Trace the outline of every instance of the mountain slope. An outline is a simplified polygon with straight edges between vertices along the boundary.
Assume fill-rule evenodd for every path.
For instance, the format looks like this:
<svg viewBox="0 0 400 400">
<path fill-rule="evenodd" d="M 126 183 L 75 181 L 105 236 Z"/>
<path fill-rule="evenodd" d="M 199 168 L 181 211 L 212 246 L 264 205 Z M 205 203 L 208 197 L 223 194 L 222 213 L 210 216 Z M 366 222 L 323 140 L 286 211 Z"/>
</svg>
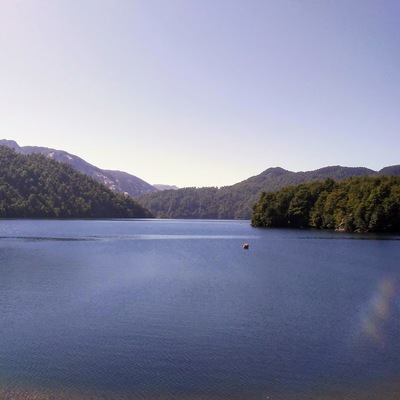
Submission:
<svg viewBox="0 0 400 400">
<path fill-rule="evenodd" d="M 100 183 L 104 185 L 113 191 L 119 193 L 125 193 L 132 197 L 135 197 L 139 195 L 159 191 L 156 188 L 139 178 L 125 172 L 117 171 L 103 170 L 89 163 L 77 156 L 64 151 L 44 147 L 32 146 L 24 146 L 20 147 L 14 140 L 0 140 L 0 146 L 6 146 L 12 148 L 18 153 L 26 155 L 37 153 L 53 159 L 57 161 L 67 163 L 80 172 L 88 175 Z"/>
<path fill-rule="evenodd" d="M 331 166 L 312 171 L 302 172 L 288 171 L 282 168 L 270 168 L 258 175 L 247 179 L 234 185 L 220 188 L 188 188 L 171 191 L 169 190 L 140 196 L 136 199 L 158 217 L 177 218 L 205 218 L 228 219 L 250 219 L 252 208 L 263 191 L 274 191 L 289 185 L 293 185 L 331 178 L 338 181 L 352 177 L 357 177 L 383 175 L 387 172 L 394 175 L 400 175 L 400 166 L 394 166 L 386 168 L 378 172 L 362 167 L 351 167 Z"/>
<path fill-rule="evenodd" d="M 130 218 L 151 217 L 150 213 L 128 196 L 115 193 L 88 176 L 79 172 L 71 166 L 48 158 L 41 154 L 22 155 L 7 147 L 0 145 L 0 217 L 7 218 Z"/>
</svg>

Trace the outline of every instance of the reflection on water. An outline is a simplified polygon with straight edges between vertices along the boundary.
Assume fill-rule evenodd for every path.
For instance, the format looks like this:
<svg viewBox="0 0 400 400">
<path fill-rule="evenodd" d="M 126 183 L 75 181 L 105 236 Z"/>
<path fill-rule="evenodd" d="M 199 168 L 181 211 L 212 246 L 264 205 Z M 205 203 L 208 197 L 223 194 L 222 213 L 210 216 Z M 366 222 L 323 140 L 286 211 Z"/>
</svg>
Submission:
<svg viewBox="0 0 400 400">
<path fill-rule="evenodd" d="M 2 221 L 0 228 L 0 386 L 0 398 L 29 399 L 235 399 L 394 399 L 399 392 L 400 352 L 398 333 L 400 329 L 398 249 L 398 236 L 375 236 L 322 232 L 253 229 L 246 221 Z M 244 241 L 251 244 L 248 252 L 242 249 Z"/>
</svg>

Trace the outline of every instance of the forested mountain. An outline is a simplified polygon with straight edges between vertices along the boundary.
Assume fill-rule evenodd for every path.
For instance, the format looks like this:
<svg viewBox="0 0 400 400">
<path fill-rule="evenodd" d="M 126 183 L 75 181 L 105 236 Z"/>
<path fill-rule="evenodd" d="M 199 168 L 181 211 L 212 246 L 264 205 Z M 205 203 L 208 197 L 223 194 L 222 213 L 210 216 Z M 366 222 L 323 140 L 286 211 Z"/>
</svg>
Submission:
<svg viewBox="0 0 400 400">
<path fill-rule="evenodd" d="M 0 146 L 0 217 L 5 218 L 130 218 L 151 217 L 150 213 L 131 198 L 124 195 L 115 193 L 88 176 L 79 172 L 70 165 L 55 161 L 40 154 L 20 155 L 8 147 Z"/>
<path fill-rule="evenodd" d="M 388 175 L 400 175 L 400 166 L 387 167 L 378 172 L 365 168 L 358 168 L 335 166 L 331 166 L 312 171 L 304 172 L 294 172 L 279 168 L 270 168 L 258 175 L 231 186 L 219 188 L 212 187 L 208 188 L 186 188 L 172 191 L 170 190 L 143 195 L 136 199 L 157 217 L 170 218 L 201 218 L 224 219 L 250 219 L 252 207 L 258 200 L 263 191 L 274 191 L 286 186 L 326 179 L 342 180 L 351 177 L 374 176 L 383 174 Z"/>
<path fill-rule="evenodd" d="M 400 176 L 382 176 L 376 177 L 350 178 L 337 183 L 331 179 L 294 186 L 288 186 L 278 191 L 262 193 L 260 200 L 254 207 L 251 222 L 253 226 L 262 227 L 290 227 L 294 228 L 307 227 L 322 229 L 331 229 L 354 232 L 400 232 Z"/>
<path fill-rule="evenodd" d="M 331 178 L 338 181 L 351 177 L 356 177 L 386 175 L 400 175 L 400 165 L 386 167 L 378 172 L 365 168 L 358 168 L 335 166 L 331 166 L 312 171 L 302 172 L 294 172 L 279 168 L 270 168 L 258 175 L 247 179 L 234 185 L 222 187 L 188 188 L 173 190 L 161 190 L 128 173 L 118 171 L 102 170 L 88 163 L 82 159 L 66 152 L 42 147 L 28 146 L 21 147 L 13 140 L 0 140 L 0 145 L 5 145 L 22 154 L 42 154 L 49 158 L 70 164 L 77 170 L 90 176 L 115 192 L 125 193 L 133 197 L 153 214 L 158 217 L 167 218 L 197 218 L 220 219 L 250 219 L 252 207 L 258 200 L 263 191 L 274 191 L 289 185 L 293 185 Z"/>
<path fill-rule="evenodd" d="M 139 195 L 158 191 L 159 190 L 148 183 L 137 177 L 128 173 L 119 171 L 105 170 L 96 167 L 77 156 L 64 151 L 44 147 L 32 146 L 24 146 L 20 147 L 14 140 L 0 140 L 0 145 L 7 146 L 13 149 L 18 153 L 27 155 L 35 153 L 42 154 L 57 161 L 64 162 L 71 165 L 77 170 L 92 177 L 94 179 L 100 183 L 103 184 L 113 191 L 119 193 L 125 193 L 132 197 L 135 197 Z"/>
</svg>

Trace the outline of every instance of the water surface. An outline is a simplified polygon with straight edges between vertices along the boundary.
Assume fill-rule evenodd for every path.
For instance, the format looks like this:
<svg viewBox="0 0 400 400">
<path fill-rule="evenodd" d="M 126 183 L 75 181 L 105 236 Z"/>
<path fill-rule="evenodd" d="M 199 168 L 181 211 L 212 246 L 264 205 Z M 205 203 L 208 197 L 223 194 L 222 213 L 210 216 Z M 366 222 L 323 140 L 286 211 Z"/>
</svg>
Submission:
<svg viewBox="0 0 400 400">
<path fill-rule="evenodd" d="M 251 228 L 248 221 L 107 220 L 101 221 L 3 221 L 0 225 L 0 393 L 41 393 L 42 397 L 64 398 L 155 399 L 283 399 L 341 398 L 345 399 L 388 398 L 397 394 L 400 368 L 399 236 L 363 235 L 295 230 L 267 230 Z M 242 250 L 244 241 L 250 244 L 249 250 Z"/>
</svg>

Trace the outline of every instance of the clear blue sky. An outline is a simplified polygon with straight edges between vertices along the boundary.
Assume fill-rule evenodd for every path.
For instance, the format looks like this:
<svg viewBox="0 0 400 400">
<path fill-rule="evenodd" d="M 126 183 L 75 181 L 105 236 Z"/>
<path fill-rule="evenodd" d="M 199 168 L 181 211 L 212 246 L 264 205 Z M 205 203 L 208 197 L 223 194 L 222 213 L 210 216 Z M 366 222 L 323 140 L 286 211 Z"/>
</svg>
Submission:
<svg viewBox="0 0 400 400">
<path fill-rule="evenodd" d="M 400 1 L 396 0 L 138 0 L 0 0 L 0 138 L 14 139 L 21 145 L 38 145 L 69 151 L 102 168 L 123 170 L 152 183 L 175 184 L 179 186 L 220 186 L 233 184 L 277 165 L 293 171 L 316 169 L 328 165 L 363 166 L 377 170 L 388 165 L 400 164 Z"/>
</svg>

